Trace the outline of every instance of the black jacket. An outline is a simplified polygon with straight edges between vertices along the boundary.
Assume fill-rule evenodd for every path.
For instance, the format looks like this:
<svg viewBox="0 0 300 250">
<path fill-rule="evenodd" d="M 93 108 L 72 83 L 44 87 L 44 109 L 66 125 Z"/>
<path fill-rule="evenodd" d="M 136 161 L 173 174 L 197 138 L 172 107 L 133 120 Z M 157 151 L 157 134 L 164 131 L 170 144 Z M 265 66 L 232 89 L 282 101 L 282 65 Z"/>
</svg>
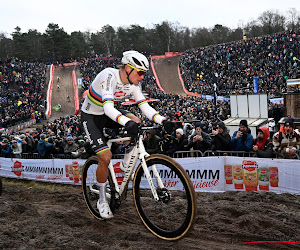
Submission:
<svg viewBox="0 0 300 250">
<path fill-rule="evenodd" d="M 165 138 L 163 137 L 159 143 L 159 152 L 157 153 L 164 154 L 170 156 L 177 150 L 178 141 L 177 140 L 174 136 L 170 135 L 169 135 Z"/>
<path fill-rule="evenodd" d="M 181 138 L 180 139 L 179 141 L 178 139 L 177 151 L 186 151 L 188 150 L 187 145 L 188 147 L 188 140 L 185 134 L 183 134 Z"/>
<path fill-rule="evenodd" d="M 210 135 L 202 131 L 201 134 L 203 141 L 198 140 L 194 142 L 193 141 L 194 136 L 196 136 L 196 134 L 192 136 L 191 135 L 190 141 L 187 147 L 189 149 L 193 147 L 193 150 L 200 150 L 201 152 L 205 152 L 205 151 L 210 149 L 211 147 L 211 139 Z"/>
<path fill-rule="evenodd" d="M 212 145 L 211 147 L 212 151 L 220 150 L 221 151 L 231 151 L 231 138 L 227 129 L 226 127 L 223 132 L 221 134 L 219 133 L 213 137 L 212 141 Z"/>
<path fill-rule="evenodd" d="M 149 133 L 152 135 L 151 139 L 146 138 L 145 140 L 144 138 L 144 143 L 145 149 L 148 154 L 153 154 L 158 153 L 159 149 L 159 144 L 160 138 L 155 134 L 155 130 L 154 129 L 150 129 L 150 130 L 146 132 Z"/>
<path fill-rule="evenodd" d="M 256 156 L 260 158 L 273 158 L 275 155 L 275 153 L 273 149 L 273 144 L 271 140 L 269 139 L 268 139 L 265 144 L 264 146 L 264 150 L 260 150 L 259 148 L 256 152 Z M 256 145 L 258 139 L 256 138 L 255 137 L 253 144 L 254 145 Z"/>
</svg>

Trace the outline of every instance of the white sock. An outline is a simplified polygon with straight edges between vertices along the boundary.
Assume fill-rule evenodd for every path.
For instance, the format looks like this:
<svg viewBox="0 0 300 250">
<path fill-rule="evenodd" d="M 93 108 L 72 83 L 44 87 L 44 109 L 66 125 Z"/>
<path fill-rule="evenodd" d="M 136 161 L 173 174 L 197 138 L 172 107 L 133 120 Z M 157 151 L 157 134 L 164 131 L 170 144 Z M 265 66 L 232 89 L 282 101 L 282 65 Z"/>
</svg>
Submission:
<svg viewBox="0 0 300 250">
<path fill-rule="evenodd" d="M 99 201 L 100 205 L 102 203 L 107 203 L 106 194 L 106 183 L 99 183 Z"/>
</svg>

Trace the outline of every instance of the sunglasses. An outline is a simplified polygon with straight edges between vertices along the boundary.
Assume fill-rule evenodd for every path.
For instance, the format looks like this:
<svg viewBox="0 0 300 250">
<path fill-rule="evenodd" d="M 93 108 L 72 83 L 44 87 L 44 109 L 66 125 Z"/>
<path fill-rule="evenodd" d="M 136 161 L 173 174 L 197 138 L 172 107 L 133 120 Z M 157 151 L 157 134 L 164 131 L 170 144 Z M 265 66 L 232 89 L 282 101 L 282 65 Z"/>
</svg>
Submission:
<svg viewBox="0 0 300 250">
<path fill-rule="evenodd" d="M 136 70 L 139 76 L 145 75 L 146 73 L 144 70 L 140 69 L 137 68 L 129 64 L 126 64 L 131 67 L 131 68 Z"/>
</svg>

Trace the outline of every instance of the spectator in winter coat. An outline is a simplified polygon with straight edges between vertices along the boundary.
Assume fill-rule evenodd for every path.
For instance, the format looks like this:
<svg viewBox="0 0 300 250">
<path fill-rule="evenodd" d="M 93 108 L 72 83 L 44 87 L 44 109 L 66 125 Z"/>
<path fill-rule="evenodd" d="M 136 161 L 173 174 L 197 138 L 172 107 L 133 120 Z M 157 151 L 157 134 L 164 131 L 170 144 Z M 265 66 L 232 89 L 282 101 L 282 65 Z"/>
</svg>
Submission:
<svg viewBox="0 0 300 250">
<path fill-rule="evenodd" d="M 6 139 L 5 142 L 7 145 L 6 144 L 6 149 L 3 149 L 3 147 L 1 153 L 8 157 L 10 157 L 12 152 L 12 143 L 10 142 Z"/>
<path fill-rule="evenodd" d="M 227 128 L 223 122 L 219 122 L 217 125 L 217 130 L 213 130 L 212 133 L 214 136 L 212 140 L 212 145 L 211 147 L 212 151 L 220 150 L 221 151 L 230 151 L 231 149 L 231 138 L 229 134 L 229 132 Z"/>
<path fill-rule="evenodd" d="M 211 137 L 206 133 L 202 131 L 202 124 L 200 123 L 196 123 L 195 126 L 195 134 L 190 137 L 189 142 L 187 147 L 188 149 L 193 148 L 193 150 L 200 150 L 201 152 L 205 152 L 205 151 L 210 149 L 211 147 Z"/>
<path fill-rule="evenodd" d="M 37 148 L 39 140 L 39 135 L 35 135 L 33 138 L 34 142 L 33 140 L 33 146 L 31 152 L 34 153 L 38 153 L 38 149 Z"/>
<path fill-rule="evenodd" d="M 247 120 L 241 120 L 239 126 L 239 130 L 234 132 L 234 133 L 231 140 L 232 150 L 235 151 L 244 151 L 248 152 L 252 149 L 253 141 L 253 137 L 249 128 L 248 127 Z"/>
<path fill-rule="evenodd" d="M 257 138 L 254 139 L 253 146 L 253 151 L 257 152 L 256 153 L 256 156 L 262 158 L 270 158 L 274 157 L 273 145 L 272 140 L 269 139 L 269 128 L 265 127 L 261 127 L 258 129 L 258 133 Z"/>
<path fill-rule="evenodd" d="M 300 136 L 299 132 L 295 131 L 294 128 L 294 119 L 290 117 L 288 117 L 285 121 L 284 125 L 280 127 L 280 131 L 274 134 L 273 141 L 274 148 L 273 148 L 275 152 L 278 152 L 279 157 L 286 158 L 296 158 L 296 154 L 300 147 Z"/>
<path fill-rule="evenodd" d="M 160 137 L 155 134 L 155 130 L 153 129 L 151 129 L 146 132 L 146 138 L 144 140 L 144 145 L 147 153 L 150 154 L 154 154 L 158 153 L 159 149 L 159 145 Z"/>
<path fill-rule="evenodd" d="M 22 150 L 22 140 L 13 140 L 12 143 L 12 147 L 11 145 L 13 157 L 20 158 L 21 158 Z"/>
<path fill-rule="evenodd" d="M 158 153 L 170 156 L 177 150 L 177 145 L 178 143 L 175 137 L 169 134 L 167 134 L 169 133 L 165 130 L 162 131 L 162 136 L 163 136 L 159 143 L 159 151 Z"/>
<path fill-rule="evenodd" d="M 188 140 L 182 128 L 178 128 L 177 130 L 176 128 L 176 137 L 178 141 L 177 150 L 178 151 L 184 151 L 188 150 L 187 146 L 188 144 Z"/>
<path fill-rule="evenodd" d="M 63 143 L 58 137 L 54 137 L 54 141 L 53 154 L 59 155 L 60 154 L 64 154 L 64 150 Z"/>
<path fill-rule="evenodd" d="M 27 142 L 27 136 L 25 134 L 21 134 L 20 137 L 22 149 L 22 153 L 27 153 L 31 152 L 31 148 L 29 146 Z"/>
<path fill-rule="evenodd" d="M 71 155 L 72 152 L 76 152 L 78 150 L 78 146 L 75 142 L 74 144 L 74 140 L 72 136 L 68 136 L 67 139 L 67 143 L 64 148 L 64 153 L 70 155 Z"/>
<path fill-rule="evenodd" d="M 48 156 L 49 154 L 50 149 L 53 147 L 53 144 L 49 143 L 45 141 L 46 137 L 46 135 L 45 134 L 41 134 L 40 139 L 38 143 L 37 148 L 39 155 L 45 157 L 43 156 Z"/>
</svg>

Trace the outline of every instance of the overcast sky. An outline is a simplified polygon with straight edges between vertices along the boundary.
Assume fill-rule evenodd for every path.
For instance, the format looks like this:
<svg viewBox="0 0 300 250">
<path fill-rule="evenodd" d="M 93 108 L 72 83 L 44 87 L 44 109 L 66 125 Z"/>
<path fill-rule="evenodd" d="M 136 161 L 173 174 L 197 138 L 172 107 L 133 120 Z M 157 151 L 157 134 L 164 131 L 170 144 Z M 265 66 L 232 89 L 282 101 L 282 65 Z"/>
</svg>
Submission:
<svg viewBox="0 0 300 250">
<path fill-rule="evenodd" d="M 252 20 L 256 20 L 263 11 L 270 10 L 278 10 L 281 14 L 286 15 L 287 9 L 294 8 L 300 13 L 300 0 L 253 0 L 249 1 L 237 0 L 152 0 L 145 1 L 105 0 L 53 0 L 49 1 L 37 0 L 0 0 L 1 5 L 0 24 L 0 31 L 10 35 L 16 26 L 20 27 L 22 32 L 26 32 L 30 29 L 37 29 L 39 32 L 44 33 L 49 23 L 53 23 L 57 24 L 69 34 L 73 31 L 85 31 L 89 30 L 92 32 L 99 31 L 104 25 L 109 24 L 115 27 L 137 24 L 144 27 L 152 27 L 153 24 L 161 23 L 163 21 L 177 22 L 182 26 L 191 28 L 200 27 L 212 28 L 215 24 L 220 24 L 233 29 L 238 27 L 238 24 L 245 24 Z"/>
</svg>

